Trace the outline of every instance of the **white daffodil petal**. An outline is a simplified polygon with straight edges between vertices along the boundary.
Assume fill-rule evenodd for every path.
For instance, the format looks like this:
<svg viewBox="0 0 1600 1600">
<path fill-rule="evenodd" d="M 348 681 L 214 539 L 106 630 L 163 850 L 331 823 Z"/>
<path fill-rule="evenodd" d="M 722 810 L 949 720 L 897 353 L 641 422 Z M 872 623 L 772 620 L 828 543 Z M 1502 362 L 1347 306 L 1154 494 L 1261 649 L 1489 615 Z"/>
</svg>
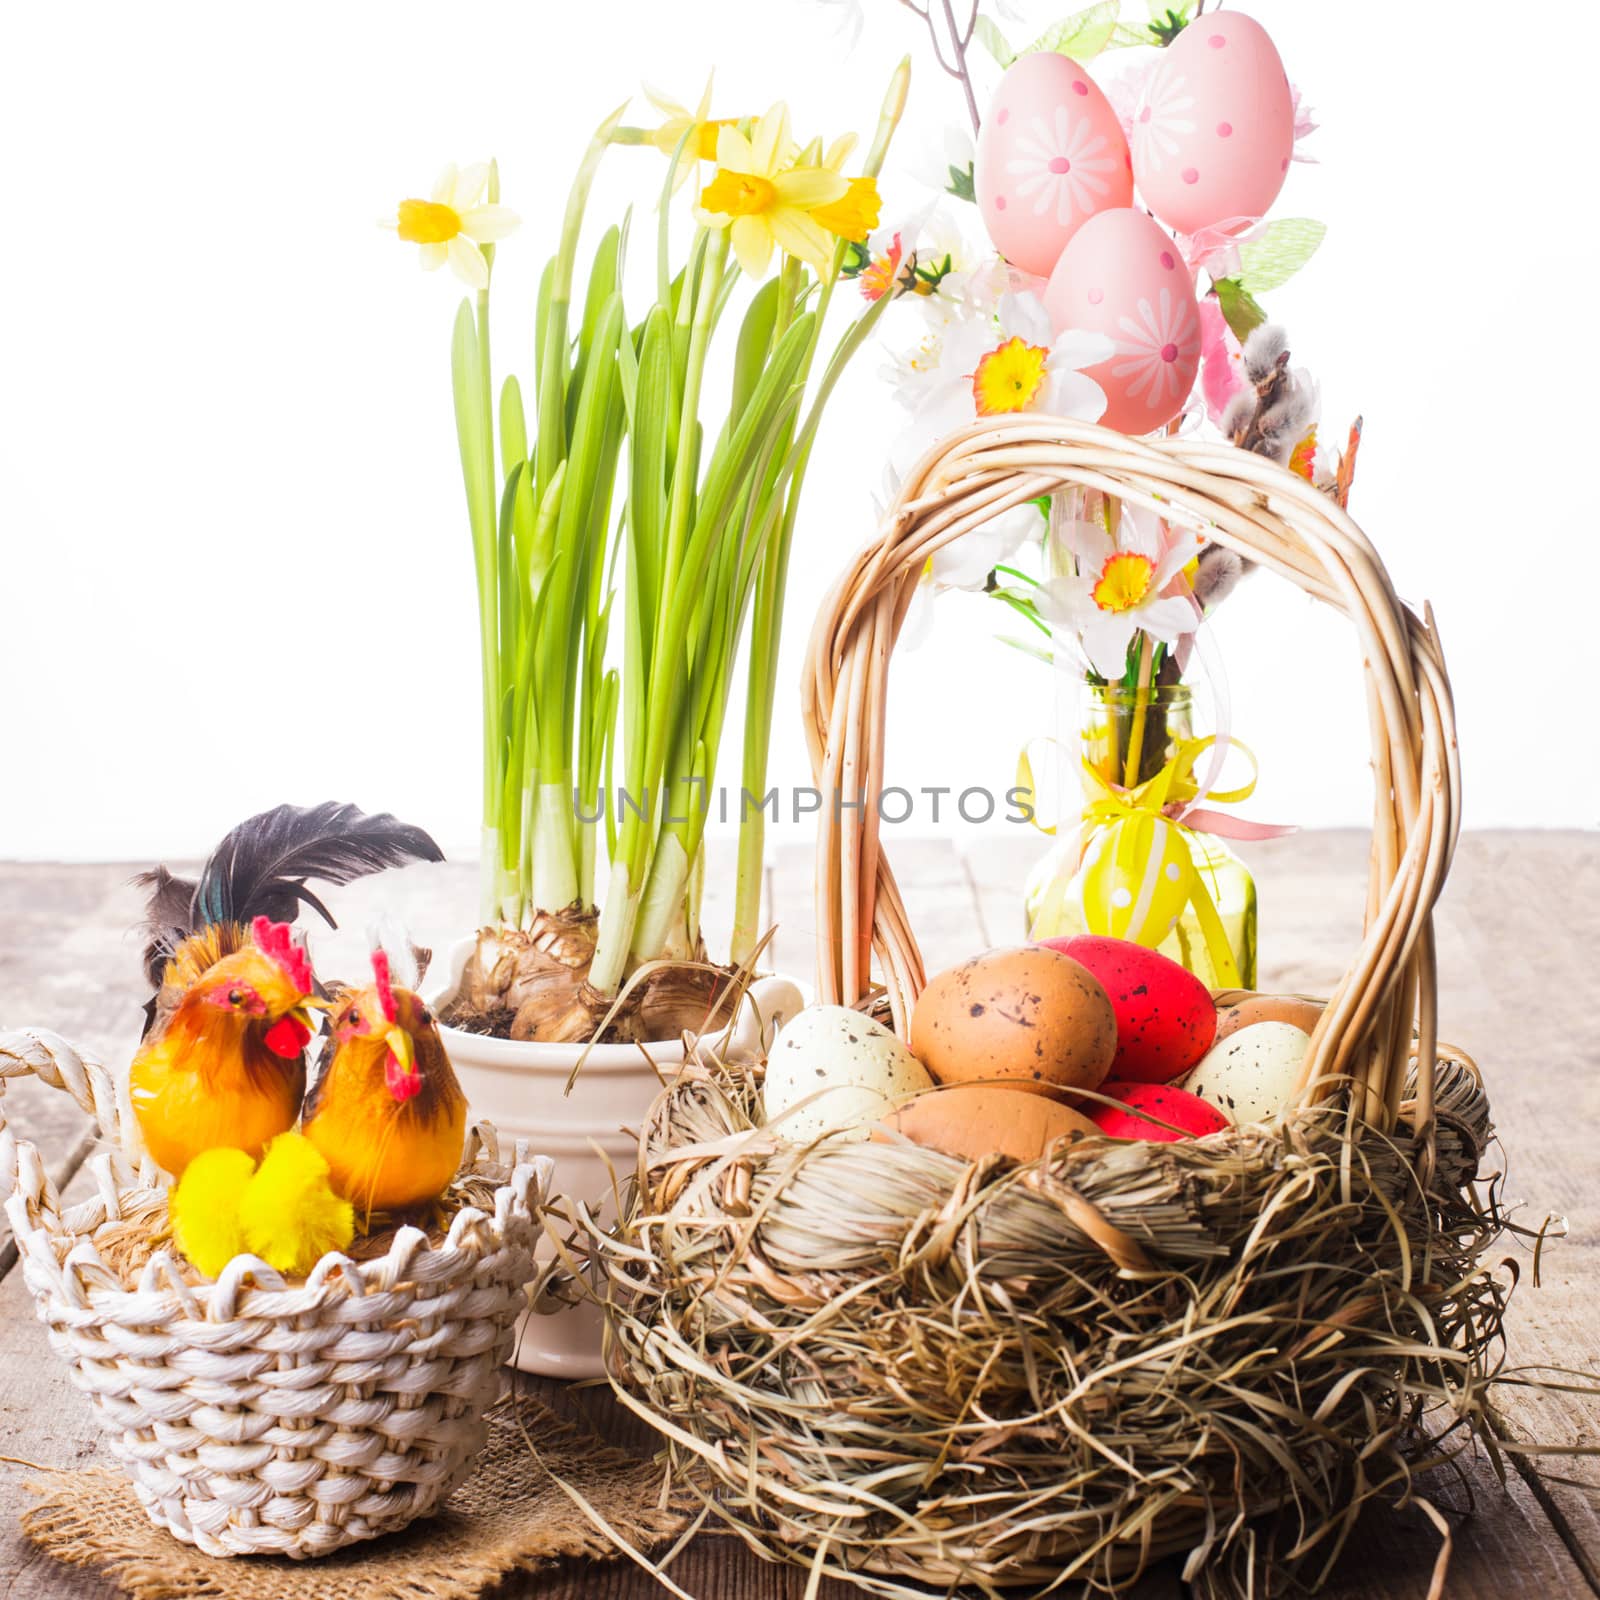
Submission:
<svg viewBox="0 0 1600 1600">
<path fill-rule="evenodd" d="M 1080 369 L 1099 364 L 1112 358 L 1117 352 L 1113 341 L 1101 334 L 1085 330 L 1068 328 L 1051 341 L 1052 363 L 1063 368 Z"/>
<path fill-rule="evenodd" d="M 507 236 L 519 225 L 520 219 L 516 213 L 501 205 L 482 205 L 462 214 L 461 219 L 462 230 L 468 238 L 479 244 L 494 242 Z"/>
<path fill-rule="evenodd" d="M 1092 422 L 1098 422 L 1106 410 L 1107 400 L 1104 390 L 1092 379 L 1074 370 L 1050 371 L 1046 392 L 1045 410 L 1054 415 Z"/>
<path fill-rule="evenodd" d="M 730 228 L 732 248 L 742 270 L 752 279 L 760 280 L 765 274 L 772 250 L 773 234 L 762 219 L 754 216 L 742 216 L 734 219 Z"/>
<path fill-rule="evenodd" d="M 449 204 L 456 183 L 457 167 L 452 164 L 443 169 L 435 183 L 430 197 L 434 203 Z"/>
<path fill-rule="evenodd" d="M 1200 617 L 1192 601 L 1181 597 L 1168 597 L 1151 601 L 1137 608 L 1138 624 L 1154 636 L 1169 643 L 1198 628 Z"/>
<path fill-rule="evenodd" d="M 448 258 L 448 250 L 445 244 L 421 244 L 419 248 L 419 258 L 422 268 L 429 271 L 436 270 L 444 265 Z"/>
<path fill-rule="evenodd" d="M 1084 623 L 1080 635 L 1084 651 L 1097 673 L 1108 679 L 1120 679 L 1127 669 L 1128 649 L 1137 627 L 1132 613 L 1110 613 L 1096 609 L 1095 616 Z"/>
<path fill-rule="evenodd" d="M 785 103 L 779 102 L 764 114 L 757 125 L 752 145 L 755 173 L 770 177 L 789 141 L 788 129 L 789 125 L 788 110 Z"/>
<path fill-rule="evenodd" d="M 1050 349 L 1054 336 L 1050 319 L 1041 299 L 1030 291 L 1003 294 L 999 303 L 999 318 L 1002 327 L 1008 336 L 1020 336 L 1028 343 Z"/>
<path fill-rule="evenodd" d="M 839 136 L 828 149 L 822 161 L 822 166 L 839 173 L 858 143 L 857 135 L 852 132 Z"/>
<path fill-rule="evenodd" d="M 1064 541 L 1073 554 L 1078 557 L 1085 570 L 1098 574 L 1117 549 L 1117 545 L 1098 520 L 1078 518 L 1068 522 L 1062 531 Z"/>
<path fill-rule="evenodd" d="M 489 279 L 487 263 L 478 245 L 463 235 L 459 234 L 445 245 L 451 267 L 462 281 L 476 291 L 487 287 Z"/>
<path fill-rule="evenodd" d="M 488 182 L 490 168 L 488 162 L 471 163 L 457 174 L 453 187 L 453 196 L 449 203 L 459 214 L 474 208 Z"/>
<path fill-rule="evenodd" d="M 1120 550 L 1145 556 L 1153 565 L 1159 562 L 1165 551 L 1159 521 L 1143 509 L 1124 503 L 1117 528 L 1116 543 Z"/>
<path fill-rule="evenodd" d="M 774 190 L 780 204 L 806 209 L 830 204 L 843 198 L 848 190 L 848 181 L 836 173 L 820 168 L 800 168 L 778 175 L 773 181 Z"/>
<path fill-rule="evenodd" d="M 654 88 L 647 82 L 641 84 L 642 93 L 651 106 L 666 119 L 679 119 L 687 122 L 690 115 L 687 108 L 670 99 L 665 93 Z"/>
<path fill-rule="evenodd" d="M 1202 542 L 1196 535 L 1180 534 L 1169 544 L 1166 552 L 1158 563 L 1152 578 L 1152 589 L 1159 593 L 1198 555 Z"/>
<path fill-rule="evenodd" d="M 820 273 L 826 269 L 831 253 L 831 240 L 824 230 L 803 211 L 790 206 L 782 205 L 772 208 L 767 217 L 772 236 L 787 253 L 810 265 Z"/>
<path fill-rule="evenodd" d="M 754 171 L 753 151 L 749 140 L 736 128 L 730 125 L 725 125 L 718 129 L 716 157 L 716 164 L 731 171 L 748 174 Z"/>
<path fill-rule="evenodd" d="M 1042 617 L 1053 625 L 1074 630 L 1097 611 L 1092 599 L 1090 582 L 1086 578 L 1069 575 L 1059 575 L 1044 581 L 1035 594 L 1035 602 Z"/>
</svg>

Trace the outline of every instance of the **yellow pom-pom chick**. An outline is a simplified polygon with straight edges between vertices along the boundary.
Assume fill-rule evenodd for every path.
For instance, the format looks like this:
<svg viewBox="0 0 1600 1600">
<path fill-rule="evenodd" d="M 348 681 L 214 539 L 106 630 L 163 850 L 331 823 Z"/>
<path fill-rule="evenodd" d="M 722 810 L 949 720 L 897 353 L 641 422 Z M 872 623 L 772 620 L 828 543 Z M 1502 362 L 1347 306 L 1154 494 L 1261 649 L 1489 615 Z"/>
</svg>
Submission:
<svg viewBox="0 0 1600 1600">
<path fill-rule="evenodd" d="M 258 1170 L 245 1188 L 239 1208 L 239 1220 L 245 1248 L 281 1272 L 297 1276 L 308 1274 L 325 1252 L 347 1249 L 355 1235 L 353 1205 L 336 1193 L 329 1179 L 329 1164 L 305 1136 L 292 1132 L 279 1135 L 269 1144 Z"/>
<path fill-rule="evenodd" d="M 171 1196 L 169 1210 L 174 1239 L 188 1260 L 208 1277 L 216 1278 L 232 1258 L 245 1250 L 240 1221 L 240 1206 L 245 1190 L 256 1172 L 256 1163 L 245 1150 L 222 1147 L 206 1150 L 190 1161 Z"/>
</svg>

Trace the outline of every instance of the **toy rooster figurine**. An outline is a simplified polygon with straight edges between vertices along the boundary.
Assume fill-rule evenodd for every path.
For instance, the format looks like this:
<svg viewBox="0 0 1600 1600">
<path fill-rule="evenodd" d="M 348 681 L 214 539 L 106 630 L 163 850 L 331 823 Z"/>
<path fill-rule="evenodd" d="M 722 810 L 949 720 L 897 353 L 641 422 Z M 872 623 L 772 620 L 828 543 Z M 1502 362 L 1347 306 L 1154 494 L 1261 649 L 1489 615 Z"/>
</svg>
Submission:
<svg viewBox="0 0 1600 1600">
<path fill-rule="evenodd" d="M 159 867 L 135 880 L 148 888 L 146 972 L 160 988 L 146 1009 L 146 1034 L 130 1068 L 130 1092 L 145 1144 L 160 1165 L 179 1178 L 193 1156 L 224 1145 L 258 1157 L 269 1140 L 295 1125 L 305 1085 L 305 1046 L 311 1035 L 308 1007 L 320 1005 L 307 951 L 293 939 L 288 925 L 304 901 L 333 925 L 333 919 L 306 886 L 308 879 L 338 885 L 390 865 L 443 858 L 430 836 L 387 815 L 367 816 L 353 806 L 330 803 L 310 808 L 283 806 L 250 819 L 228 834 L 192 882 Z"/>
<path fill-rule="evenodd" d="M 418 1208 L 438 1198 L 457 1171 L 462 1156 L 467 1106 L 430 1011 L 413 989 L 392 982 L 390 954 L 379 947 L 372 954 L 374 981 L 368 988 L 342 993 L 332 1010 L 332 1052 L 304 1107 L 303 1132 L 328 1163 L 334 1188 L 353 1202 L 359 1216 Z"/>
</svg>

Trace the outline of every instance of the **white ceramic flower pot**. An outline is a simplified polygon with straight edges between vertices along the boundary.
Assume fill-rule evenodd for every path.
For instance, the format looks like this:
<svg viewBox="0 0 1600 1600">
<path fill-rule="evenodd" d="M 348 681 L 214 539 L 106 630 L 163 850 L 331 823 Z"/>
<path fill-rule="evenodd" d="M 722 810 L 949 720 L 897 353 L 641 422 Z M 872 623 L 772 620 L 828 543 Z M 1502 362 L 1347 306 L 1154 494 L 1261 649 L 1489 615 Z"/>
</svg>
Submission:
<svg viewBox="0 0 1600 1600">
<path fill-rule="evenodd" d="M 491 1121 L 505 1138 L 526 1138 L 535 1152 L 555 1158 L 552 1192 L 586 1203 L 604 1220 L 610 1217 L 613 1175 L 624 1181 L 636 1168 L 638 1132 L 667 1075 L 684 1060 L 682 1040 L 646 1045 L 600 1045 L 590 1048 L 569 1093 L 566 1085 L 585 1046 L 518 1042 L 444 1028 L 445 1045 L 468 1102 L 470 1118 Z M 551 1314 L 526 1314 L 518 1327 L 513 1364 L 523 1371 L 568 1379 L 602 1377 L 601 1348 L 602 1314 L 592 1305 L 583 1304 Z M 753 983 L 732 1026 L 731 1051 L 753 1054 L 769 1045 L 778 1026 L 806 1003 L 800 987 L 783 977 L 766 977 Z M 476 941 L 467 937 L 451 947 L 442 982 L 429 990 L 426 999 L 439 1012 L 453 996 Z M 553 1249 L 547 1239 L 539 1246 L 542 1259 Z"/>
</svg>

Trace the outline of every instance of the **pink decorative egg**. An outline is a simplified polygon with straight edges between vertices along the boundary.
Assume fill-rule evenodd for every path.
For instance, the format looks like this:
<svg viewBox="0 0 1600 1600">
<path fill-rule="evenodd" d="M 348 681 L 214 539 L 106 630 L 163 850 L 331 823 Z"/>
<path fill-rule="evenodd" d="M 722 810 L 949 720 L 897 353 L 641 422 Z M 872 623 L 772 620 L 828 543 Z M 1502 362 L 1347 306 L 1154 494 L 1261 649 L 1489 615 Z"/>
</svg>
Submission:
<svg viewBox="0 0 1600 1600">
<path fill-rule="evenodd" d="M 1104 334 L 1117 346 L 1112 358 L 1084 370 L 1107 394 L 1107 407 L 1101 425 L 1134 435 L 1160 428 L 1181 410 L 1191 392 L 1199 365 L 1201 329 L 1192 280 L 1176 244 L 1146 213 L 1128 207 L 1103 211 L 1083 224 L 1063 252 L 1043 296 L 1057 333 L 1072 328 Z"/>
<path fill-rule="evenodd" d="M 1088 217 L 1109 207 L 1125 207 L 1132 203 L 1132 160 L 1118 118 L 1102 92 L 1078 63 L 1048 50 L 1022 56 L 1003 75 L 978 138 L 974 193 L 993 245 L 1012 264 L 1041 278 L 1049 274 L 1070 238 Z"/>
<path fill-rule="evenodd" d="M 1230 10 L 1201 15 L 1178 35 L 1151 76 L 1133 121 L 1133 170 L 1142 199 L 1162 222 L 1186 235 L 1219 225 L 1233 231 L 1266 214 L 1282 187 L 1294 148 L 1293 96 L 1279 54 L 1265 30 L 1249 16 Z"/>
<path fill-rule="evenodd" d="M 1212 1105 L 1195 1095 L 1169 1085 L 1107 1081 L 1099 1092 L 1113 1097 L 1122 1103 L 1116 1106 L 1092 1106 L 1089 1119 L 1111 1137 L 1152 1142 L 1173 1142 L 1186 1137 L 1203 1137 L 1229 1127 L 1228 1119 Z M 1171 1124 L 1170 1129 L 1157 1123 Z"/>
</svg>

